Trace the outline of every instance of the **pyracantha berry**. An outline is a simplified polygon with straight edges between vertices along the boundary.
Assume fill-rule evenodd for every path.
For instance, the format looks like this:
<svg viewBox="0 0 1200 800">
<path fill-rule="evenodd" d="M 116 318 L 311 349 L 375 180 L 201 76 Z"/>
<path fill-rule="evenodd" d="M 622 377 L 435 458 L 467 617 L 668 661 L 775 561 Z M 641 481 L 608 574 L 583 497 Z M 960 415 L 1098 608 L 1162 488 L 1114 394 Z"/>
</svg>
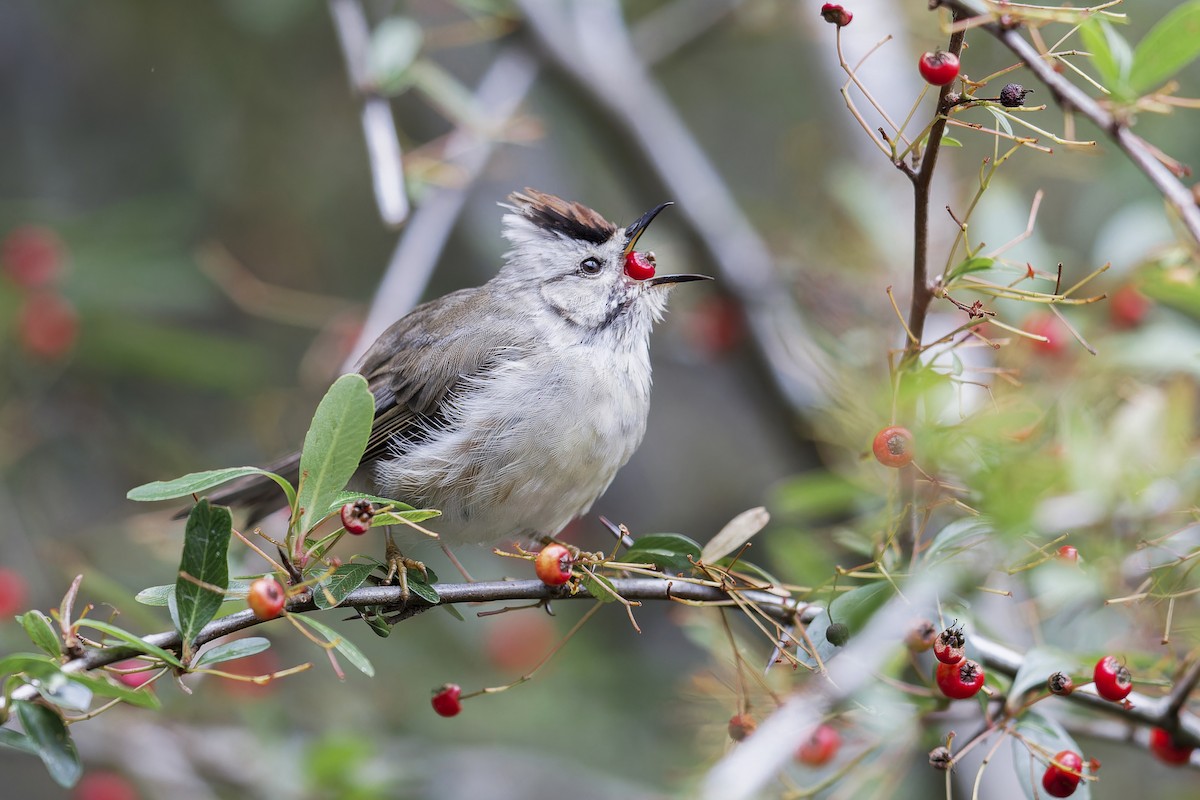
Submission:
<svg viewBox="0 0 1200 800">
<path fill-rule="evenodd" d="M 0 618 L 7 618 L 21 610 L 25 607 L 28 597 L 28 585 L 22 574 L 16 570 L 0 567 Z"/>
<path fill-rule="evenodd" d="M 33 289 L 46 286 L 55 281 L 61 271 L 64 247 L 56 233 L 49 229 L 31 225 L 17 228 L 11 231 L 0 245 L 0 267 L 11 282 L 24 289 Z"/>
<path fill-rule="evenodd" d="M 1057 552 L 1057 556 L 1059 560 L 1069 563 L 1074 563 L 1078 561 L 1078 550 L 1074 546 L 1068 545 L 1062 545 Z"/>
<path fill-rule="evenodd" d="M 1052 694 L 1064 696 L 1071 694 L 1074 690 L 1075 686 L 1071 677 L 1060 671 L 1054 673 L 1048 678 L 1047 687 Z"/>
<path fill-rule="evenodd" d="M 728 724 L 728 736 L 734 741 L 742 741 L 753 733 L 757 727 L 757 723 L 753 716 L 747 713 L 739 713 L 730 718 Z"/>
<path fill-rule="evenodd" d="M 1001 104 L 1006 107 L 1019 107 L 1023 105 L 1026 96 L 1034 91 L 1032 89 L 1028 89 L 1019 84 L 1011 83 L 1004 86 L 1000 93 L 999 98 Z"/>
<path fill-rule="evenodd" d="M 16 315 L 17 327 L 17 336 L 24 350 L 33 357 L 45 360 L 57 359 L 67 354 L 75 344 L 79 330 L 79 318 L 74 306 L 64 297 L 53 290 L 42 289 L 35 291 L 26 297 Z"/>
<path fill-rule="evenodd" d="M 347 503 L 340 509 L 340 517 L 343 528 L 349 533 L 355 535 L 365 534 L 371 527 L 371 523 L 376 512 L 372 503 L 364 499 L 360 499 L 351 503 Z"/>
<path fill-rule="evenodd" d="M 256 580 L 250 585 L 247 600 L 248 605 L 259 620 L 268 620 L 276 618 L 282 614 L 286 600 L 286 592 L 276 579 L 272 577 L 264 577 Z"/>
<path fill-rule="evenodd" d="M 841 745 L 841 737 L 837 730 L 828 724 L 821 724 L 813 732 L 809 739 L 802 744 L 798 749 L 795 756 L 796 760 L 805 765 L 815 767 L 824 765 L 835 757 Z"/>
<path fill-rule="evenodd" d="M 920 74 L 929 84 L 937 86 L 944 86 L 950 83 L 958 76 L 960 65 L 959 58 L 952 53 L 941 51 L 927 52 L 921 55 L 918 64 Z"/>
<path fill-rule="evenodd" d="M 950 768 L 953 762 L 953 758 L 949 749 L 943 746 L 939 746 L 930 751 L 929 756 L 929 763 L 933 768 L 944 771 Z"/>
<path fill-rule="evenodd" d="M 1045 341 L 1038 339 L 1031 340 L 1033 347 L 1039 352 L 1047 355 L 1056 356 L 1064 352 L 1068 346 L 1071 336 L 1064 323 L 1051 313 L 1035 312 L 1027 317 L 1022 325 L 1026 332 L 1045 338 Z"/>
<path fill-rule="evenodd" d="M 1115 702 L 1123 701 L 1131 692 L 1133 683 L 1130 671 L 1114 656 L 1109 655 L 1100 659 L 1094 667 L 1093 676 L 1097 693 L 1105 699 Z"/>
<path fill-rule="evenodd" d="M 819 13 L 825 21 L 835 25 L 840 28 L 849 25 L 853 18 L 853 14 L 840 5 L 831 3 L 824 3 Z"/>
<path fill-rule="evenodd" d="M 933 644 L 933 652 L 939 662 L 950 665 L 958 663 L 964 658 L 965 636 L 961 626 L 954 625 L 942 631 L 936 638 Z"/>
<path fill-rule="evenodd" d="M 570 550 L 562 544 L 552 543 L 545 546 L 537 555 L 535 561 L 535 571 L 539 579 L 548 586 L 557 586 L 567 583 L 571 576 L 571 567 L 573 560 Z"/>
<path fill-rule="evenodd" d="M 1046 792 L 1054 797 L 1062 798 L 1067 797 L 1074 793 L 1081 780 L 1083 763 L 1080 755 L 1072 751 L 1064 750 L 1057 754 L 1047 768 L 1043 776 L 1042 785 Z"/>
<path fill-rule="evenodd" d="M 625 255 L 625 272 L 627 276 L 634 280 L 642 281 L 654 277 L 656 268 L 656 261 L 653 252 L 648 252 L 631 251 Z"/>
<path fill-rule="evenodd" d="M 1126 284 L 1115 290 L 1109 299 L 1109 309 L 1111 321 L 1114 327 L 1122 329 L 1134 328 L 1141 324 L 1151 305 L 1151 301 L 1133 286 Z"/>
<path fill-rule="evenodd" d="M 872 450 L 876 459 L 885 466 L 895 468 L 903 467 L 913 460 L 913 436 L 909 430 L 900 426 L 888 426 L 879 431 L 873 441 Z"/>
<path fill-rule="evenodd" d="M 935 678 L 939 690 L 947 697 L 953 699 L 965 699 L 973 696 L 983 687 L 985 680 L 985 671 L 981 665 L 969 659 L 965 659 L 955 664 L 938 663 Z"/>
<path fill-rule="evenodd" d="M 827 641 L 831 644 L 838 647 L 842 646 L 848 641 L 850 634 L 848 627 L 843 623 L 833 623 L 826 628 L 825 636 Z"/>
<path fill-rule="evenodd" d="M 435 691 L 431 701 L 432 706 L 436 713 L 444 717 L 453 717 L 460 713 L 462 709 L 460 697 L 462 691 L 460 686 L 456 684 L 446 684 Z"/>
<path fill-rule="evenodd" d="M 1154 728 L 1150 730 L 1149 741 L 1149 747 L 1152 753 L 1163 762 L 1172 765 L 1180 765 L 1189 763 L 1194 748 L 1177 744 L 1169 732 L 1161 728 Z"/>
<path fill-rule="evenodd" d="M 909 650 L 915 653 L 928 651 L 933 645 L 938 635 L 935 625 L 928 619 L 922 618 L 913 622 L 905 638 L 905 643 Z"/>
</svg>

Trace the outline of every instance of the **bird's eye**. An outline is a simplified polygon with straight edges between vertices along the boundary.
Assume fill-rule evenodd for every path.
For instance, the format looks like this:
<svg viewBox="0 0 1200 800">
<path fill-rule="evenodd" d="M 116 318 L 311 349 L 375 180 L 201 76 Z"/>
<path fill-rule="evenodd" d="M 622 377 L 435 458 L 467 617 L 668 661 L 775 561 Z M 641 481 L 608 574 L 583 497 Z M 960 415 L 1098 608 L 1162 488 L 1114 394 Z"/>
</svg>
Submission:
<svg viewBox="0 0 1200 800">
<path fill-rule="evenodd" d="M 581 262 L 579 267 L 582 274 L 592 276 L 599 274 L 602 269 L 602 263 L 597 257 L 588 257 Z"/>
</svg>

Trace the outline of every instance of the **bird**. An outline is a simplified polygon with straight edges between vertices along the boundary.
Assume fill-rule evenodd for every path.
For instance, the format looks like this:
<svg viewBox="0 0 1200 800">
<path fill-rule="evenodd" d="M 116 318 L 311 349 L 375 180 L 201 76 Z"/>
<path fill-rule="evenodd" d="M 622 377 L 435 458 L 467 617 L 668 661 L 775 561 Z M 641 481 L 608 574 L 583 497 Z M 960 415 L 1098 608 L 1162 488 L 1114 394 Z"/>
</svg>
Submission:
<svg viewBox="0 0 1200 800">
<path fill-rule="evenodd" d="M 501 227 L 509 247 L 499 272 L 480 287 L 461 289 L 418 306 L 395 322 L 369 347 L 357 366 L 374 396 L 375 416 L 364 454 L 351 487 L 442 512 L 430 525 L 446 545 L 548 540 L 590 509 L 641 444 L 646 428 L 651 392 L 650 333 L 665 312 L 671 287 L 711 278 L 696 274 L 658 274 L 654 253 L 635 249 L 650 223 L 671 203 L 661 203 L 622 228 L 583 204 L 528 188 L 508 195 Z M 254 475 L 209 496 L 214 505 L 250 506 L 252 521 L 283 505 L 284 498 L 269 479 Z M 270 470 L 295 481 L 299 468 L 298 452 L 274 464 Z M 388 562 L 400 569 L 424 565 L 401 558 L 388 535 Z"/>
</svg>

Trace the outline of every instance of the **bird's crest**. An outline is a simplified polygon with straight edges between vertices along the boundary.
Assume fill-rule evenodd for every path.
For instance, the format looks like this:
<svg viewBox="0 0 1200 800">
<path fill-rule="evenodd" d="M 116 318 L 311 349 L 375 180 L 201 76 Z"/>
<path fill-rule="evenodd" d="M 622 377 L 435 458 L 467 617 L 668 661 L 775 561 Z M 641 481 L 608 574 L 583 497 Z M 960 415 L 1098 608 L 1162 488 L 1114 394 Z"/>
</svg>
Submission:
<svg viewBox="0 0 1200 800">
<path fill-rule="evenodd" d="M 530 188 L 510 194 L 506 206 L 517 212 L 531 223 L 544 230 L 557 233 L 572 239 L 601 244 L 609 240 L 618 228 L 597 212 L 579 203 L 564 200 L 558 197 Z"/>
</svg>

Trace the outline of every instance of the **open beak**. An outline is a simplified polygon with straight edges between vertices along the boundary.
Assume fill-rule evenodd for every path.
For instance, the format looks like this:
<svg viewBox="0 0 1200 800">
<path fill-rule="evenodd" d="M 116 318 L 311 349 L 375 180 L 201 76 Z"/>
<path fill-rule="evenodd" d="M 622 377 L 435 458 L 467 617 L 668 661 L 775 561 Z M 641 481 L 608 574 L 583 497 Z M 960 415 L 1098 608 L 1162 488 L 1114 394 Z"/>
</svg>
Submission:
<svg viewBox="0 0 1200 800">
<path fill-rule="evenodd" d="M 627 240 L 624 252 L 626 255 L 633 251 L 639 238 L 648 226 L 658 214 L 673 203 L 667 202 L 659 205 L 644 214 L 632 223 L 626 229 L 626 234 Z"/>
<path fill-rule="evenodd" d="M 644 283 L 650 286 L 655 286 L 670 285 L 687 282 L 705 280 L 714 280 L 710 276 L 695 274 L 679 274 L 675 275 L 662 275 L 647 279 Z"/>
</svg>

